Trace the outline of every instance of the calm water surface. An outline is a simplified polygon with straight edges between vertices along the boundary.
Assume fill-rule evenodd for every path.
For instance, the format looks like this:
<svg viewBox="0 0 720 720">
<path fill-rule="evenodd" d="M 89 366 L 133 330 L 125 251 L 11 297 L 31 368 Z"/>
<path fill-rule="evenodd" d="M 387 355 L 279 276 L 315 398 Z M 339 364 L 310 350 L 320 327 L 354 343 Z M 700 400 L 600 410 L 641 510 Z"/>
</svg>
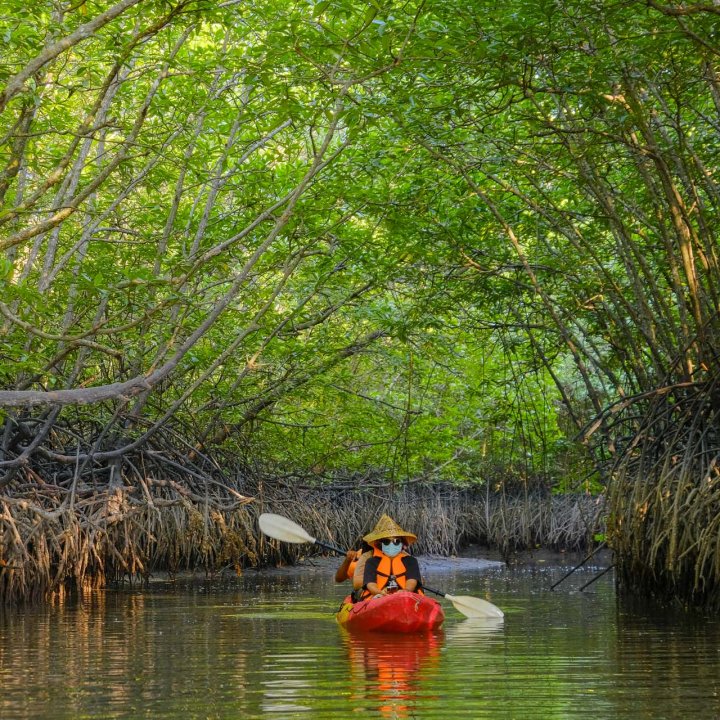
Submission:
<svg viewBox="0 0 720 720">
<path fill-rule="evenodd" d="M 341 630 L 333 619 L 343 591 L 331 581 L 334 565 L 262 573 L 248 572 L 243 578 L 178 584 L 154 583 L 149 590 L 99 591 L 84 600 L 0 615 L 0 718 L 18 720 L 45 718 L 418 718 L 558 718 L 720 718 L 720 623 L 716 619 L 617 604 L 610 574 L 581 593 L 576 591 L 598 568 L 579 572 L 552 593 L 547 589 L 570 566 L 554 565 L 491 570 L 435 568 L 426 573 L 428 583 L 452 593 L 486 597 L 506 611 L 502 624 L 466 620 L 446 602 L 447 619 L 442 632 L 423 637 L 354 637 Z"/>
</svg>

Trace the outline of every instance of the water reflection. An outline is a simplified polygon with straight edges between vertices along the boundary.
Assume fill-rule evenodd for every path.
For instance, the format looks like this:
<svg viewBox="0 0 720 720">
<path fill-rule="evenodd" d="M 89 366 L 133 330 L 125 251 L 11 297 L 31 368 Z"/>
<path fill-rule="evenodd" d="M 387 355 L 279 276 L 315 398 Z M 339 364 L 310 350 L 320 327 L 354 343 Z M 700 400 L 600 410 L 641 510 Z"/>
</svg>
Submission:
<svg viewBox="0 0 720 720">
<path fill-rule="evenodd" d="M 426 678 L 429 671 L 437 670 L 445 636 L 441 630 L 421 634 L 353 633 L 341 629 L 349 660 L 350 674 L 351 700 L 356 706 L 370 702 L 383 718 L 407 718 L 415 704 L 420 670 Z"/>
<path fill-rule="evenodd" d="M 148 717 L 158 720 L 185 718 L 239 719 L 334 718 L 356 715 L 368 718 L 421 718 L 511 720 L 563 720 L 585 716 L 600 720 L 638 718 L 720 717 L 720 620 L 640 605 L 618 604 L 610 578 L 598 580 L 593 593 L 549 592 L 548 571 L 504 569 L 491 573 L 459 573 L 437 579 L 439 585 L 473 596 L 492 592 L 493 601 L 508 612 L 503 620 L 466 620 L 448 604 L 444 631 L 423 635 L 351 635 L 333 619 L 344 590 L 333 583 L 332 572 L 322 568 L 279 576 L 250 574 L 226 584 L 197 583 L 138 592 L 95 592 L 47 606 L 0 612 L 0 718 L 16 720 L 95 718 L 105 720 Z"/>
<path fill-rule="evenodd" d="M 306 651 L 296 651 L 269 656 L 263 674 L 264 678 L 261 682 L 264 692 L 262 707 L 268 714 L 276 714 L 286 717 L 291 714 L 309 712 L 313 709 L 308 703 L 308 698 L 312 696 L 314 683 L 310 667 L 317 667 L 318 659 L 315 655 Z"/>
<path fill-rule="evenodd" d="M 665 717 L 687 717 L 693 714 L 687 710 L 692 707 L 712 706 L 713 712 L 705 717 L 720 718 L 720 678 L 717 673 L 720 662 L 720 630 L 717 617 L 703 618 L 678 610 L 629 601 L 618 604 L 617 621 L 617 641 L 614 648 L 617 677 L 622 677 L 624 682 L 618 687 L 606 682 L 608 694 L 612 697 L 617 707 L 642 709 L 654 705 L 662 708 Z M 624 690 L 628 682 L 637 688 L 631 697 Z M 651 675 L 655 681 L 650 685 L 641 681 Z"/>
<path fill-rule="evenodd" d="M 476 646 L 483 641 L 503 634 L 505 622 L 503 618 L 467 618 L 468 619 L 449 625 L 447 632 L 448 645 L 463 644 L 472 645 Z"/>
</svg>

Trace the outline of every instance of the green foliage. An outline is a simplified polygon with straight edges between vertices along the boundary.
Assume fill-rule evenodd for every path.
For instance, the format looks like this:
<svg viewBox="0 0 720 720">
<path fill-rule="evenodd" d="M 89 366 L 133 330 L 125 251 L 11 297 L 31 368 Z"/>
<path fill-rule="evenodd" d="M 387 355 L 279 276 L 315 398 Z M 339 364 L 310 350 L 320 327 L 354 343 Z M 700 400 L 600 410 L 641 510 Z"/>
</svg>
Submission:
<svg viewBox="0 0 720 720">
<path fill-rule="evenodd" d="M 67 409 L 62 420 L 89 428 L 78 442 L 87 449 L 104 423 L 122 423 L 124 438 L 168 428 L 201 449 L 219 448 L 290 471 L 312 468 L 318 474 L 374 470 L 396 479 L 421 476 L 495 482 L 504 476 L 556 485 L 584 476 L 587 457 L 573 438 L 612 399 L 654 388 L 678 364 L 689 372 L 705 361 L 694 338 L 715 333 L 717 323 L 716 188 L 718 83 L 714 62 L 715 15 L 700 11 L 681 19 L 648 6 L 514 1 L 501 9 L 490 3 L 309 2 L 213 3 L 197 0 L 183 5 L 145 1 L 66 49 L 27 78 L 0 116 L 0 236 L 4 318 L 1 375 L 5 390 L 93 387 L 163 372 L 152 392 L 133 405 L 96 405 L 89 425 L 84 414 Z M 67 6 L 9 2 L 0 21 L 4 44 L 0 83 L 5 84 L 43 50 L 111 7 L 104 1 Z"/>
</svg>

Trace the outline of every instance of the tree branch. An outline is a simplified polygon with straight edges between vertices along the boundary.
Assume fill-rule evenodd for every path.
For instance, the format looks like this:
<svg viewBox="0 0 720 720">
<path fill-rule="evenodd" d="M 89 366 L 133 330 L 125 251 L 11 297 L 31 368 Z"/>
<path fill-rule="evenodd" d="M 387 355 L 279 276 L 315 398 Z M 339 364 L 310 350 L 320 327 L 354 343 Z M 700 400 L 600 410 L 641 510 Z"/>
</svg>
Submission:
<svg viewBox="0 0 720 720">
<path fill-rule="evenodd" d="M 144 0 L 123 0 L 92 20 L 82 25 L 74 32 L 51 45 L 31 61 L 18 73 L 10 79 L 0 95 L 0 112 L 3 112 L 9 101 L 21 91 L 26 81 L 42 67 L 65 51 L 91 36 L 102 27 L 116 18 L 130 8 Z"/>
</svg>

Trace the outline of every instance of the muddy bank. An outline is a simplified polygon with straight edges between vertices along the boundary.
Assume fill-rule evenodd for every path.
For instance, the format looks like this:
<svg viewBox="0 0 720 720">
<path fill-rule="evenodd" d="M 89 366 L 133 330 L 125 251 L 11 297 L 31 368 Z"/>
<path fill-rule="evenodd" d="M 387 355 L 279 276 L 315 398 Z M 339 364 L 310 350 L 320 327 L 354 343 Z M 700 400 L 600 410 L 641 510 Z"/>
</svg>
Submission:
<svg viewBox="0 0 720 720">
<path fill-rule="evenodd" d="M 531 569 L 535 568 L 568 569 L 580 563 L 587 555 L 583 552 L 563 552 L 541 549 L 514 552 L 507 563 L 503 560 L 498 550 L 470 546 L 463 549 L 460 556 L 416 555 L 422 571 L 427 574 L 451 574 L 455 572 L 474 572 L 481 573 L 501 570 L 508 567 Z M 295 577 L 301 574 L 312 574 L 317 576 L 331 578 L 341 562 L 341 558 L 319 555 L 299 556 L 296 563 L 248 568 L 242 574 L 247 577 L 259 576 L 264 577 Z M 189 571 L 171 574 L 163 570 L 150 575 L 148 583 L 192 582 L 210 577 L 231 579 L 235 572 L 207 573 L 203 571 Z M 593 555 L 592 559 L 584 566 L 585 568 L 606 567 L 612 563 L 613 552 L 604 548 Z"/>
<path fill-rule="evenodd" d="M 417 559 L 423 572 L 436 572 L 440 573 L 458 571 L 476 571 L 480 572 L 504 567 L 505 563 L 501 561 L 482 558 L 464 557 L 446 557 L 434 555 L 416 555 Z M 306 572 L 310 570 L 333 575 L 336 569 L 340 564 L 341 558 L 320 557 L 302 558 L 297 564 L 283 567 L 265 568 L 256 571 L 263 574 L 274 575 L 290 575 L 302 571 Z M 256 572 L 254 569 L 247 572 Z"/>
<path fill-rule="evenodd" d="M 499 551 L 485 548 L 481 549 L 479 555 L 477 545 L 463 549 L 460 556 L 416 555 L 422 571 L 427 573 L 478 572 L 482 573 L 493 570 L 500 570 L 509 566 L 520 568 L 568 568 L 578 564 L 588 555 L 583 552 L 560 552 L 551 550 L 537 549 L 513 553 L 507 563 L 503 560 Z M 249 573 L 257 572 L 270 575 L 291 575 L 300 572 L 315 571 L 332 575 L 341 559 L 319 556 L 301 558 L 297 564 L 278 567 L 268 567 L 248 570 Z M 607 549 L 603 549 L 593 555 L 585 567 L 606 566 L 612 563 L 613 552 Z"/>
<path fill-rule="evenodd" d="M 556 566 L 561 567 L 578 564 L 589 554 L 591 550 L 570 550 L 570 551 L 539 548 L 516 550 L 506 554 L 495 548 L 487 548 L 472 544 L 460 550 L 460 557 L 469 559 L 481 558 L 488 562 L 498 562 L 503 565 L 526 567 Z M 590 564 L 595 565 L 609 565 L 612 561 L 613 553 L 610 549 L 602 548 L 593 553 Z"/>
</svg>

